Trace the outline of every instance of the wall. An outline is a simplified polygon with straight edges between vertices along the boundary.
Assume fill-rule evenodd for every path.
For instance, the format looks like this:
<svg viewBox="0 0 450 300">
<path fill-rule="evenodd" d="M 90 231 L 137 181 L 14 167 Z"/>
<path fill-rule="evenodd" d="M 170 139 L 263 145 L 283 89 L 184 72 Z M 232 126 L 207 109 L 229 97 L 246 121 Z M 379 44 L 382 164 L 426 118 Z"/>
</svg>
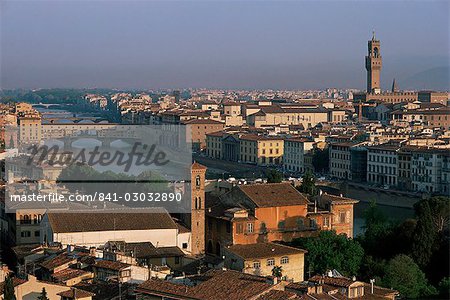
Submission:
<svg viewBox="0 0 450 300">
<path fill-rule="evenodd" d="M 20 285 L 15 288 L 15 295 L 18 300 L 36 300 L 42 291 L 42 288 L 46 288 L 47 296 L 50 300 L 60 300 L 61 298 L 57 294 L 61 292 L 66 291 L 70 289 L 69 287 L 45 282 L 37 281 L 34 276 L 29 275 L 28 280 L 26 283 Z"/>
<path fill-rule="evenodd" d="M 98 247 L 103 245 L 108 241 L 124 241 L 128 243 L 137 242 L 143 242 L 147 241 L 152 243 L 153 245 L 161 247 L 172 246 L 177 246 L 177 229 L 160 229 L 156 230 L 144 230 L 122 231 L 104 231 L 86 232 L 64 233 L 53 233 L 53 242 L 60 242 L 63 246 L 76 244 L 76 245 L 89 247 L 93 246 Z"/>
</svg>

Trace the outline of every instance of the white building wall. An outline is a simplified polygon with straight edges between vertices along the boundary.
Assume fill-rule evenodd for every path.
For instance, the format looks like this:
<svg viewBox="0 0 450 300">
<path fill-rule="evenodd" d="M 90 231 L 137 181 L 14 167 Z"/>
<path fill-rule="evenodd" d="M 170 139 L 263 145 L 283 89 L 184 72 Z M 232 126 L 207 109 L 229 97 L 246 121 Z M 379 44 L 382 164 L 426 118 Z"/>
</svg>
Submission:
<svg viewBox="0 0 450 300">
<path fill-rule="evenodd" d="M 154 230 L 144 230 L 122 231 L 105 231 L 85 232 L 63 233 L 52 233 L 53 242 L 60 242 L 64 247 L 68 245 L 76 245 L 88 247 L 98 247 L 103 245 L 108 241 L 124 241 L 128 243 L 139 242 L 150 242 L 155 246 L 162 247 L 177 246 L 177 229 L 158 229 Z"/>
<path fill-rule="evenodd" d="M 187 232 L 185 233 L 179 233 L 178 236 L 177 246 L 185 252 L 191 252 L 191 232 Z M 187 243 L 187 248 L 183 248 L 183 244 Z"/>
</svg>

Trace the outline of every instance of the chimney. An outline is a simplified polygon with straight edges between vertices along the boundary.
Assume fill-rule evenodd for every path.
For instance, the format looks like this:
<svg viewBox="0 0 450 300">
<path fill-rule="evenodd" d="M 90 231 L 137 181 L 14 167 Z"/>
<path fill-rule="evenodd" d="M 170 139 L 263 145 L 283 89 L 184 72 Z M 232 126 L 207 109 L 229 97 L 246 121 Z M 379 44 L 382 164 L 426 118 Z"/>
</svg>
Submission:
<svg viewBox="0 0 450 300">
<path fill-rule="evenodd" d="M 333 273 L 332 270 L 330 270 L 327 272 L 327 276 L 331 278 L 333 277 Z"/>
<path fill-rule="evenodd" d="M 375 279 L 370 279 L 371 289 L 371 294 L 373 294 L 374 290 L 374 285 Z"/>
</svg>

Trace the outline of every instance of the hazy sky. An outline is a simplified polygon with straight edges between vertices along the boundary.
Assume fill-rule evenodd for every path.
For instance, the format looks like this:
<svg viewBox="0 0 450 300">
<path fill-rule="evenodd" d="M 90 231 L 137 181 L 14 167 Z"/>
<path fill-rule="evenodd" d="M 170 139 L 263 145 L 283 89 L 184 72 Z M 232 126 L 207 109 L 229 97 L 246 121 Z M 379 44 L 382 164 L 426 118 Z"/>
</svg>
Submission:
<svg viewBox="0 0 450 300">
<path fill-rule="evenodd" d="M 298 89 L 336 87 L 365 89 L 364 57 L 373 28 L 381 42 L 381 53 L 383 57 L 382 86 L 387 89 L 395 76 L 401 88 L 423 88 L 427 81 L 433 82 L 442 81 L 440 74 L 448 75 L 449 57 L 449 1 L 443 1 L 310 1 L 254 1 L 248 2 L 226 1 L 34 1 L 0 1 L 1 55 L 1 88 L 76 87 L 158 88 L 208 87 L 221 88 L 251 88 Z"/>
</svg>

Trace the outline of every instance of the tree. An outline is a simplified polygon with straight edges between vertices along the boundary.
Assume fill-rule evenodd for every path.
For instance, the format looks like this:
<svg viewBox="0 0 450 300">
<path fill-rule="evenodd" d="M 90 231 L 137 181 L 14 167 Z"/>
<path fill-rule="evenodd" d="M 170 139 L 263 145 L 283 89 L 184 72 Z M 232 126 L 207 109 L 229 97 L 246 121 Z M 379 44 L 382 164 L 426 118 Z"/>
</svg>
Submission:
<svg viewBox="0 0 450 300">
<path fill-rule="evenodd" d="M 436 284 L 445 276 L 449 275 L 449 258 L 448 254 L 449 244 L 449 233 L 450 205 L 449 207 L 450 198 L 439 196 L 421 200 L 414 205 L 417 220 L 417 224 L 414 233 L 412 241 L 412 257 L 425 272 L 431 281 Z"/>
<path fill-rule="evenodd" d="M 298 188 L 298 189 L 300 192 L 308 194 L 312 196 L 317 195 L 317 189 L 315 185 L 315 178 L 313 174 L 308 170 L 303 176 L 302 179 L 302 183 Z"/>
<path fill-rule="evenodd" d="M 293 246 L 302 248 L 308 251 L 308 255 L 306 257 L 307 268 L 309 272 L 322 274 L 331 269 L 335 269 L 348 276 L 352 276 L 357 274 L 361 265 L 362 259 L 364 255 L 364 251 L 360 244 L 356 241 L 348 238 L 344 235 L 338 235 L 333 231 L 321 231 L 318 237 L 312 237 L 296 239 L 291 243 Z"/>
<path fill-rule="evenodd" d="M 444 277 L 439 283 L 438 287 L 439 291 L 439 295 L 443 298 L 441 299 L 449 299 L 450 293 L 450 277 Z"/>
<path fill-rule="evenodd" d="M 377 206 L 375 201 L 372 201 L 369 207 L 365 210 L 363 214 L 365 221 L 365 230 L 364 235 L 360 239 L 361 243 L 368 254 L 375 256 L 385 256 L 381 253 L 385 249 L 378 247 L 380 240 L 385 240 L 388 233 L 391 229 L 388 222 L 386 217 L 383 213 Z"/>
<path fill-rule="evenodd" d="M 428 199 L 424 199 L 416 203 L 414 206 L 415 211 L 418 218 L 425 216 L 429 214 L 436 232 L 441 232 L 449 228 L 450 214 L 450 205 L 449 207 L 450 197 L 445 197 L 440 196 L 434 197 Z"/>
<path fill-rule="evenodd" d="M 400 254 L 389 261 L 386 270 L 386 274 L 383 280 L 384 285 L 398 290 L 403 297 L 411 298 L 426 297 L 438 294 L 435 288 L 429 285 L 424 273 L 420 269 L 418 265 L 408 255 Z"/>
<path fill-rule="evenodd" d="M 266 173 L 267 178 L 267 182 L 270 183 L 278 183 L 282 182 L 283 178 L 283 174 L 274 169 L 269 169 Z"/>
<path fill-rule="evenodd" d="M 37 299 L 38 300 L 49 300 L 48 296 L 47 298 L 47 293 L 45 289 L 45 286 L 44 288 L 43 286 L 42 291 L 40 295 Z"/>
<path fill-rule="evenodd" d="M 279 278 L 283 277 L 282 276 L 282 267 L 280 266 L 274 266 L 272 270 L 272 276 Z"/>
<path fill-rule="evenodd" d="M 312 163 L 314 168 L 316 172 L 319 172 L 328 173 L 329 169 L 329 148 L 319 149 L 321 148 L 315 148 L 313 154 L 312 159 Z"/>
<path fill-rule="evenodd" d="M 16 300 L 15 292 L 14 287 L 13 278 L 10 276 L 8 276 L 5 281 L 4 289 L 3 294 L 4 300 Z"/>
</svg>

